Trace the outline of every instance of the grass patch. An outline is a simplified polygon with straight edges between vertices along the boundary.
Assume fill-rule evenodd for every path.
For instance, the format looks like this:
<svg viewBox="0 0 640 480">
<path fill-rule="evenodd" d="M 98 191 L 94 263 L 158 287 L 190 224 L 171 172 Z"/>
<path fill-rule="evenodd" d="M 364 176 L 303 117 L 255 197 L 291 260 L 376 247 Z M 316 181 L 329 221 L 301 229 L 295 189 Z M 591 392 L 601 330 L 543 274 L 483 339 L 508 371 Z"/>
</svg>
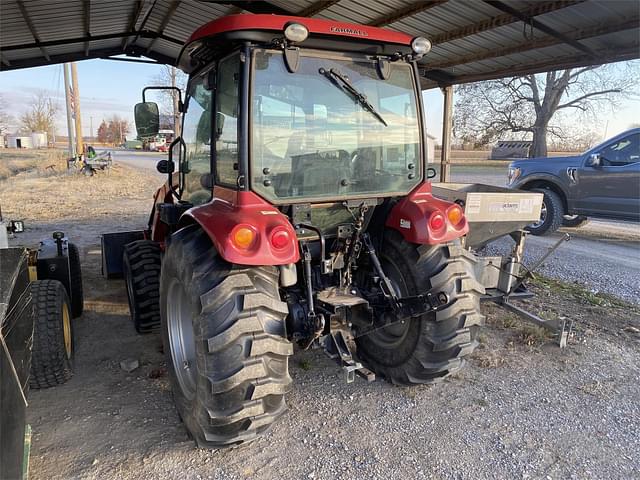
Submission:
<svg viewBox="0 0 640 480">
<path fill-rule="evenodd" d="M 550 332 L 544 328 L 532 325 L 524 325 L 519 334 L 518 337 L 519 342 L 525 345 L 530 346 L 536 346 L 541 345 L 552 339 L 552 336 Z"/>
<path fill-rule="evenodd" d="M 312 366 L 312 364 L 310 360 L 304 359 L 299 361 L 299 367 L 303 370 L 307 371 L 311 370 Z"/>
<path fill-rule="evenodd" d="M 608 307 L 612 306 L 621 307 L 625 307 L 629 304 L 612 295 L 600 292 L 594 292 L 582 285 L 574 282 L 565 282 L 540 275 L 536 275 L 531 283 L 540 288 L 557 293 L 569 295 L 587 304 L 595 306 Z"/>
<path fill-rule="evenodd" d="M 0 180 L 5 180 L 24 172 L 35 171 L 42 173 L 59 173 L 66 170 L 66 152 L 62 150 L 50 149 L 34 150 L 36 149 L 0 149 Z"/>
</svg>

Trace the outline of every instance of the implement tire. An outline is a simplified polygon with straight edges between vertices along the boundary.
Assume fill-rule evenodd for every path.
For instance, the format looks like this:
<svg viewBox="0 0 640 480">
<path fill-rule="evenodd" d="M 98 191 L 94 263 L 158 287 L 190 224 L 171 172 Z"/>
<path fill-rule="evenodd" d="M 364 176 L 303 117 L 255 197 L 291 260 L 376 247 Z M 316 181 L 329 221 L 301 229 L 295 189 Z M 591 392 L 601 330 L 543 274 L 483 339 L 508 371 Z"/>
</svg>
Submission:
<svg viewBox="0 0 640 480">
<path fill-rule="evenodd" d="M 31 389 L 39 389 L 51 387 L 65 383 L 73 375 L 73 362 L 75 346 L 75 341 L 70 302 L 65 288 L 62 283 L 56 280 L 38 280 L 30 284 L 34 322 L 33 344 L 29 383 Z"/>
<path fill-rule="evenodd" d="M 83 293 L 82 275 L 79 251 L 77 246 L 70 242 L 68 245 L 70 280 L 71 312 L 73 318 L 76 318 L 82 315 L 84 306 Z"/>
<path fill-rule="evenodd" d="M 472 353 L 478 343 L 475 339 L 478 327 L 484 323 L 484 317 L 480 312 L 480 296 L 485 293 L 484 287 L 477 281 L 474 272 L 475 255 L 455 244 L 430 246 L 413 244 L 405 241 L 397 231 L 387 231 L 382 249 L 379 254 L 383 269 L 399 296 L 411 296 L 429 292 L 446 292 L 450 301 L 442 310 L 402 321 L 391 312 L 375 314 L 381 325 L 387 322 L 395 322 L 359 336 L 356 330 L 357 355 L 362 361 L 377 374 L 398 385 L 434 383 L 457 371 L 463 366 L 465 357 Z"/>
<path fill-rule="evenodd" d="M 279 296 L 279 273 L 277 267 L 249 267 L 230 264 L 220 257 L 206 233 L 196 225 L 182 228 L 172 236 L 163 260 L 160 291 L 160 301 L 162 324 L 161 331 L 168 372 L 177 409 L 191 436 L 200 448 L 220 448 L 249 442 L 265 432 L 286 410 L 285 395 L 291 384 L 288 368 L 288 358 L 293 352 L 293 345 L 285 338 L 285 321 L 288 311 L 287 305 Z"/>
<path fill-rule="evenodd" d="M 158 243 L 148 240 L 140 240 L 129 243 L 124 246 L 123 257 L 123 269 L 127 290 L 127 294 L 131 315 L 136 331 L 141 334 L 157 332 L 160 325 L 159 290 L 159 285 L 161 265 L 161 250 Z"/>
</svg>

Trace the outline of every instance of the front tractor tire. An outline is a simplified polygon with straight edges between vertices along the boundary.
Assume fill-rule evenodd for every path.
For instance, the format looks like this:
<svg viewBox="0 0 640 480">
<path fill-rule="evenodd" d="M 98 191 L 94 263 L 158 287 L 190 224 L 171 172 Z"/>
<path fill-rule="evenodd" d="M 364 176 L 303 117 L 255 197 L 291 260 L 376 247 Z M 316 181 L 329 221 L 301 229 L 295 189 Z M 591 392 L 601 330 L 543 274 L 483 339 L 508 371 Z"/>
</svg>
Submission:
<svg viewBox="0 0 640 480">
<path fill-rule="evenodd" d="M 387 231 L 382 249 L 379 254 L 384 272 L 389 278 L 398 296 L 411 296 L 429 292 L 445 292 L 450 300 L 442 310 L 402 321 L 395 318 L 391 312 L 376 315 L 380 326 L 360 335 L 356 332 L 357 353 L 360 359 L 377 374 L 398 385 L 406 385 L 434 383 L 459 370 L 464 365 L 464 360 L 477 346 L 476 335 L 478 327 L 484 323 L 484 317 L 480 312 L 480 296 L 485 293 L 484 287 L 478 282 L 474 273 L 475 255 L 455 244 L 430 246 L 413 244 L 405 241 L 397 231 Z"/>
<path fill-rule="evenodd" d="M 219 256 L 206 233 L 195 225 L 183 228 L 172 236 L 164 257 L 160 284 L 161 332 L 170 380 L 177 409 L 190 434 L 200 448 L 220 448 L 248 442 L 263 434 L 286 411 L 285 396 L 291 383 L 288 367 L 288 357 L 293 354 L 293 346 L 285 337 L 285 319 L 288 312 L 287 304 L 280 299 L 278 286 L 279 274 L 276 267 L 248 267 L 229 264 Z"/>
<path fill-rule="evenodd" d="M 148 240 L 138 240 L 125 245 L 123 253 L 123 269 L 131 317 L 137 332 L 143 334 L 157 332 L 160 326 L 159 287 L 161 264 L 161 250 L 158 243 Z"/>
</svg>

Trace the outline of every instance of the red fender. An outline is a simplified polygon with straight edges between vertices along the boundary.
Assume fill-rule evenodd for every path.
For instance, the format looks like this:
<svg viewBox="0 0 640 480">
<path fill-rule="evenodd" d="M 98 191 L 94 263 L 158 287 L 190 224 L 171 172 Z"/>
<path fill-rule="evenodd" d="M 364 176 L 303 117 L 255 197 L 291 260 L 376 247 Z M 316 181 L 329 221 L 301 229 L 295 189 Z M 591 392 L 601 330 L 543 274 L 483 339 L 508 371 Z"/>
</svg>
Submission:
<svg viewBox="0 0 640 480">
<path fill-rule="evenodd" d="M 184 213 L 181 219 L 181 226 L 189 223 L 189 219 L 198 223 L 209 236 L 218 252 L 227 262 L 242 265 L 284 265 L 298 262 L 299 258 L 298 242 L 295 231 L 288 218 L 273 206 L 251 191 L 237 191 L 219 187 L 214 187 L 214 198 L 208 203 L 191 209 Z M 235 246 L 231 240 L 231 234 L 234 228 L 239 225 L 246 226 L 256 232 L 256 237 L 250 248 L 244 250 Z M 271 234 L 277 229 L 286 231 L 290 240 L 281 248 L 277 249 L 271 244 Z"/>
<path fill-rule="evenodd" d="M 401 233 L 406 241 L 417 244 L 426 244 L 433 245 L 451 241 L 468 233 L 469 227 L 465 216 L 456 226 L 450 222 L 447 215 L 448 209 L 455 208 L 456 204 L 432 196 L 430 183 L 425 182 L 417 186 L 409 195 L 398 202 L 392 209 L 386 221 L 386 226 L 395 229 Z M 439 212 L 445 217 L 445 223 L 443 227 L 437 230 L 432 229 L 429 223 L 430 216 Z"/>
</svg>

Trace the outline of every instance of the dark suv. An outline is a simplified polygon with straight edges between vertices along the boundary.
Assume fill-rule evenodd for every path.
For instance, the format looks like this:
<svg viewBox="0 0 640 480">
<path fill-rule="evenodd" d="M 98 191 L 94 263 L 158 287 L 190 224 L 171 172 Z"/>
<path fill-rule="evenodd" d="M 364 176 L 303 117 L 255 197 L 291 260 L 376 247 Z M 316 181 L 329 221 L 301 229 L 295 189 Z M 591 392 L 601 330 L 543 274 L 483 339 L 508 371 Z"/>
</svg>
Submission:
<svg viewBox="0 0 640 480">
<path fill-rule="evenodd" d="M 561 226 L 577 227 L 585 223 L 588 217 L 640 221 L 640 128 L 635 128 L 610 139 L 578 156 L 535 158 L 514 161 L 509 165 L 507 186 L 511 188 L 538 191 L 544 194 L 544 198 L 540 221 L 529 226 L 528 230 L 536 236 L 554 232 Z"/>
</svg>

